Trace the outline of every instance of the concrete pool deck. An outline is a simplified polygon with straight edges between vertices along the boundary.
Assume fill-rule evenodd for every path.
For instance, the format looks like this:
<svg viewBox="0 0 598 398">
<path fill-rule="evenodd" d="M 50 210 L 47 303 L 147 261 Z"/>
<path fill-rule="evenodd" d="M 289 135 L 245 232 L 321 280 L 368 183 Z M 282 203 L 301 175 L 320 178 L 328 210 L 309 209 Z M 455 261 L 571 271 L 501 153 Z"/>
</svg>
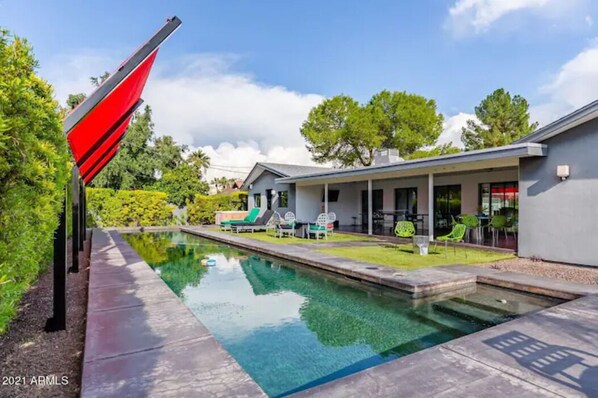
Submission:
<svg viewBox="0 0 598 398">
<path fill-rule="evenodd" d="M 81 397 L 113 396 L 227 396 L 246 397 L 266 396 L 262 390 L 226 351 L 221 346 L 207 329 L 165 284 L 161 279 L 116 232 L 96 229 L 93 233 L 90 266 L 89 295 Z"/>
<path fill-rule="evenodd" d="M 481 282 L 574 300 L 449 342 L 333 381 L 296 394 L 296 396 L 336 397 L 435 396 L 518 396 L 598 396 L 598 286 L 585 285 L 479 267 L 455 265 L 419 270 L 436 272 L 401 271 L 382 266 L 371 269 L 372 264 L 343 259 L 337 268 L 339 257 L 324 255 L 316 258 L 312 249 L 298 245 L 276 245 L 199 228 L 181 228 L 187 232 L 272 256 L 299 262 L 349 277 L 405 290 L 410 289 L 413 296 L 425 297 L 434 292 L 466 287 Z M 264 396 L 263 392 L 165 284 L 123 239 L 117 231 L 93 230 L 87 327 L 81 396 Z"/>
</svg>

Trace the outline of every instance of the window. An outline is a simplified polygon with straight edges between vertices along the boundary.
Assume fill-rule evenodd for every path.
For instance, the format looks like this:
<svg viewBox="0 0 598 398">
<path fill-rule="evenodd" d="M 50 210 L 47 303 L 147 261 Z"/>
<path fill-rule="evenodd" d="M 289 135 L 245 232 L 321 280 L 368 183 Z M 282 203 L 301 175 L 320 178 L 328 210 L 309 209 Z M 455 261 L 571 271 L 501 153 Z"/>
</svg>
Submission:
<svg viewBox="0 0 598 398">
<path fill-rule="evenodd" d="M 339 201 L 338 200 L 338 199 L 340 191 L 338 190 L 329 190 L 328 193 L 328 202 L 330 203 Z M 322 202 L 325 202 L 325 192 L 323 192 L 322 195 Z"/>
<path fill-rule="evenodd" d="M 253 195 L 254 201 L 254 207 L 261 207 L 261 194 L 258 193 Z"/>
<path fill-rule="evenodd" d="M 484 214 L 491 216 L 500 213 L 501 209 L 508 208 L 518 209 L 518 182 L 507 182 L 505 183 L 486 183 L 480 184 L 479 193 L 479 197 L 480 211 Z"/>
<path fill-rule="evenodd" d="M 288 206 L 288 191 L 280 191 L 278 195 L 279 195 L 279 200 L 278 207 L 283 208 L 287 208 Z"/>
</svg>

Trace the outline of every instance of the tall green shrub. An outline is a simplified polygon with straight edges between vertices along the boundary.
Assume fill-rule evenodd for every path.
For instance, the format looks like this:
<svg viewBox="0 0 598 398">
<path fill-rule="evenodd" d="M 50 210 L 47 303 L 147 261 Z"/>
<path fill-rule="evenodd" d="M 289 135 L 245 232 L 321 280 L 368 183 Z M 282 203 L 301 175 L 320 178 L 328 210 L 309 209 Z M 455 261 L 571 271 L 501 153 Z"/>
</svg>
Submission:
<svg viewBox="0 0 598 398">
<path fill-rule="evenodd" d="M 7 30 L 0 30 L 0 333 L 5 331 L 23 293 L 36 278 L 41 265 L 51 259 L 53 230 L 57 227 L 60 202 L 64 197 L 64 187 L 68 179 L 69 159 L 67 144 L 62 132 L 61 117 L 58 111 L 58 104 L 54 100 L 51 86 L 35 74 L 37 64 L 30 45 L 25 40 L 12 35 Z"/>
<path fill-rule="evenodd" d="M 188 223 L 192 225 L 209 224 L 215 224 L 215 212 L 217 211 L 240 210 L 244 208 L 244 201 L 246 197 L 246 193 L 242 192 L 235 192 L 235 193 L 224 195 L 196 195 L 193 203 L 188 203 L 187 210 Z"/>
<path fill-rule="evenodd" d="M 87 202 L 90 226 L 109 227 L 152 226 L 163 226 L 173 224 L 173 211 L 175 207 L 167 203 L 167 194 L 162 192 L 152 191 L 137 191 L 116 190 L 101 188 L 89 188 L 87 191 Z"/>
</svg>

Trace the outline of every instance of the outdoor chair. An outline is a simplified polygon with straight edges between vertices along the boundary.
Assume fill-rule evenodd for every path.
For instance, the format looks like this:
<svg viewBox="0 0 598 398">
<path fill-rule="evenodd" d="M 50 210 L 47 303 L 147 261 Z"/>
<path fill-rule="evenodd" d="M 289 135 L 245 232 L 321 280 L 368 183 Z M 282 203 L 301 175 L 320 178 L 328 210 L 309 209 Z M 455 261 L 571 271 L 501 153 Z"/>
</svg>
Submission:
<svg viewBox="0 0 598 398">
<path fill-rule="evenodd" d="M 296 217 L 294 213 L 289 211 L 290 212 L 286 212 L 284 216 L 284 219 L 287 224 L 293 222 L 291 223 L 295 223 L 296 219 Z"/>
<path fill-rule="evenodd" d="M 508 239 L 507 231 L 508 225 L 508 221 L 506 216 L 502 215 L 494 215 L 489 222 L 488 227 L 492 233 L 492 240 L 494 241 L 498 238 L 498 234 L 499 234 L 501 230 L 505 232 L 505 239 Z"/>
<path fill-rule="evenodd" d="M 447 256 L 448 246 L 448 242 L 456 243 L 460 243 L 464 241 L 464 238 L 467 227 L 463 224 L 456 224 L 448 235 L 440 236 L 435 239 L 435 251 L 437 248 L 437 242 L 441 241 L 445 242 L 445 257 Z M 456 254 L 456 245 L 453 245 L 454 251 L 455 256 Z M 465 256 L 467 259 L 467 252 L 465 249 Z"/>
<path fill-rule="evenodd" d="M 237 233 L 245 231 L 247 232 L 266 231 L 270 228 L 271 224 L 271 220 L 273 216 L 274 212 L 271 210 L 266 210 L 262 216 L 257 219 L 255 223 L 240 223 L 232 224 L 231 227 L 232 231 Z"/>
<path fill-rule="evenodd" d="M 329 212 L 328 215 L 328 222 L 327 226 L 328 230 L 328 233 L 333 234 L 334 228 L 334 222 L 335 222 L 337 218 L 336 213 L 332 212 Z"/>
<path fill-rule="evenodd" d="M 409 221 L 398 221 L 395 227 L 394 231 L 396 236 L 400 238 L 410 238 L 414 236 L 416 232 L 413 222 Z"/>
<path fill-rule="evenodd" d="M 477 231 L 476 236 L 477 240 L 481 240 L 481 232 L 480 221 L 475 215 L 465 214 L 461 216 L 461 222 L 467 227 L 466 232 L 466 240 L 471 242 L 470 236 L 471 230 L 475 229 Z"/>
<path fill-rule="evenodd" d="M 246 217 L 241 220 L 229 220 L 221 222 L 220 226 L 221 230 L 227 230 L 231 229 L 232 225 L 239 224 L 255 223 L 256 222 L 260 212 L 260 207 L 253 207 L 250 211 Z"/>
<path fill-rule="evenodd" d="M 288 222 L 283 220 L 279 213 L 275 212 L 272 218 L 272 220 L 274 227 L 274 231 L 275 237 L 283 238 L 285 235 L 294 237 L 296 231 L 295 226 L 294 215 L 292 221 Z"/>
<path fill-rule="evenodd" d="M 308 224 L 307 235 L 309 240 L 310 235 L 315 235 L 316 239 L 319 239 L 320 235 L 324 235 L 327 240 L 328 234 L 328 214 L 324 213 L 319 214 L 315 223 L 313 224 Z"/>
</svg>

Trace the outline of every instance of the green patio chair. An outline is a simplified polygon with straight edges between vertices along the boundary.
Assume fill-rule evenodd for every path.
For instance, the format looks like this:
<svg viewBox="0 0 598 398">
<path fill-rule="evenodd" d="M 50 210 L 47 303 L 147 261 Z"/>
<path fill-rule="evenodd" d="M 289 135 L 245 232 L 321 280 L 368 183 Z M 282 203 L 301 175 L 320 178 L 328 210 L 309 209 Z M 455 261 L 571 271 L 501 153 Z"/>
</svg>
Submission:
<svg viewBox="0 0 598 398">
<path fill-rule="evenodd" d="M 477 231 L 477 240 L 480 240 L 481 236 L 480 229 L 480 222 L 478 218 L 474 215 L 468 214 L 464 214 L 461 218 L 462 224 L 463 224 L 467 227 L 466 232 L 466 240 L 470 242 L 470 233 L 472 229 L 476 229 Z"/>
<path fill-rule="evenodd" d="M 459 243 L 463 242 L 467 227 L 463 224 L 456 224 L 453 228 L 451 232 L 447 235 L 436 237 L 435 242 L 435 251 L 437 248 L 437 242 L 441 241 L 445 242 L 445 257 L 447 256 L 448 246 L 449 241 L 453 243 Z M 455 256 L 456 254 L 456 245 L 453 245 L 454 251 Z M 465 250 L 465 256 L 467 259 L 467 250 Z"/>
<path fill-rule="evenodd" d="M 252 223 L 256 222 L 257 218 L 258 217 L 260 212 L 260 208 L 258 207 L 253 207 L 248 214 L 244 219 L 240 220 L 229 220 L 221 222 L 220 226 L 221 230 L 224 230 L 231 229 L 232 225 L 239 224 Z"/>
<path fill-rule="evenodd" d="M 410 238 L 414 236 L 416 232 L 414 225 L 411 221 L 398 221 L 395 227 L 394 231 L 396 236 L 400 238 Z"/>
<path fill-rule="evenodd" d="M 508 224 L 508 220 L 506 216 L 502 215 L 494 215 L 491 219 L 488 225 L 492 233 L 492 238 L 494 242 L 496 240 L 501 230 L 505 232 L 505 239 L 508 239 L 507 232 Z"/>
</svg>

